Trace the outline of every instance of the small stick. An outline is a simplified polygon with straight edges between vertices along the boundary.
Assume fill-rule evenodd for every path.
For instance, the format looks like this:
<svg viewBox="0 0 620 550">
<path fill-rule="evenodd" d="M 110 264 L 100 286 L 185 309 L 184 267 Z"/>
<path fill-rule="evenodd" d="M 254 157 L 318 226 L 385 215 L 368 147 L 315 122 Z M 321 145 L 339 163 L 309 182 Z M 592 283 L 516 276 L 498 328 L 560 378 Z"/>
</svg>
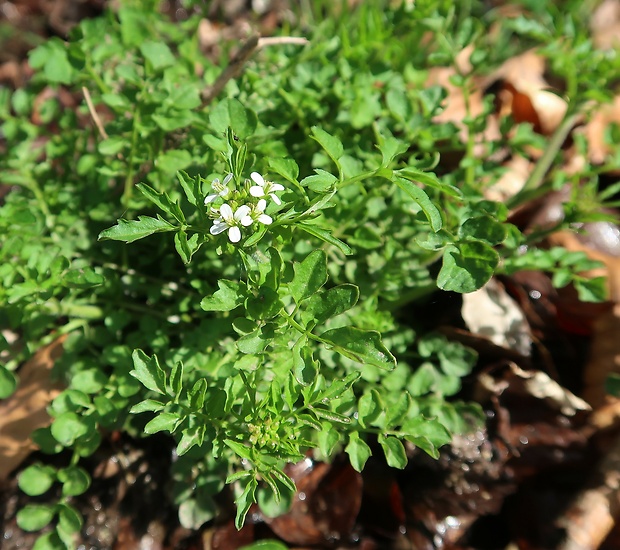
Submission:
<svg viewBox="0 0 620 550">
<path fill-rule="evenodd" d="M 210 104 L 219 94 L 230 80 L 238 76 L 241 72 L 245 64 L 256 50 L 267 46 L 288 44 L 299 45 L 305 45 L 309 43 L 308 39 L 301 37 L 276 37 L 260 38 L 259 34 L 255 32 L 243 45 L 227 66 L 220 74 L 214 83 L 202 93 L 202 109 Z"/>
<path fill-rule="evenodd" d="M 202 109 L 210 104 L 213 100 L 224 88 L 227 83 L 241 73 L 244 65 L 257 48 L 259 40 L 259 34 L 254 34 L 245 42 L 239 51 L 232 59 L 224 70 L 220 74 L 214 83 L 203 92 L 202 97 Z"/>
<path fill-rule="evenodd" d="M 82 87 L 82 91 L 84 96 L 91 116 L 100 134 L 103 139 L 108 139 L 108 136 L 96 110 L 93 104 L 89 91 L 86 87 Z"/>
<path fill-rule="evenodd" d="M 304 45 L 309 44 L 309 40 L 303 37 L 297 37 L 287 36 L 285 37 L 272 37 L 260 38 L 258 44 L 258 49 L 265 47 L 275 45 L 283 45 L 287 44 L 300 45 Z"/>
</svg>

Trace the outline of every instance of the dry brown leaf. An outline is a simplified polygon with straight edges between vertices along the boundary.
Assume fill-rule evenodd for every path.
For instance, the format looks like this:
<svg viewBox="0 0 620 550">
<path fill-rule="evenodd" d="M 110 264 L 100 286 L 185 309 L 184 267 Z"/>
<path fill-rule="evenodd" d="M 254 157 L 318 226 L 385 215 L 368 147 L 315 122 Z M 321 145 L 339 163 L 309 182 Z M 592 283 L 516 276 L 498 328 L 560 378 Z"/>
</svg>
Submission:
<svg viewBox="0 0 620 550">
<path fill-rule="evenodd" d="M 462 92 L 461 88 L 451 83 L 450 78 L 457 74 L 457 70 L 453 67 L 434 67 L 429 70 L 426 86 L 439 85 L 446 89 L 448 95 L 443 103 L 444 110 L 432 119 L 438 123 L 445 123 L 452 122 L 461 129 L 460 138 L 465 143 L 468 138 L 468 129 L 462 121 L 467 117 L 478 117 L 483 111 L 484 87 L 480 79 L 475 80 L 468 102 Z M 478 141 L 473 152 L 477 157 L 485 154 L 487 150 L 486 142 L 498 140 L 501 136 L 498 122 L 495 117 L 488 117 L 486 127 L 482 135 L 476 135 Z M 459 73 L 465 74 L 471 70 L 469 59 L 474 47 L 467 47 L 457 56 L 456 63 Z"/>
<path fill-rule="evenodd" d="M 590 23 L 590 27 L 592 34 L 593 41 L 596 47 L 602 49 L 620 48 L 620 0 L 603 0 L 594 11 Z"/>
<path fill-rule="evenodd" d="M 588 158 L 594 164 L 603 164 L 612 150 L 611 146 L 605 143 L 604 138 L 605 131 L 608 126 L 613 123 L 620 124 L 620 96 L 616 96 L 612 103 L 604 105 L 594 113 L 587 124 L 578 131 L 584 134 L 588 145 Z"/>
<path fill-rule="evenodd" d="M 51 382 L 51 369 L 55 361 L 60 357 L 65 336 L 61 336 L 51 344 L 38 351 L 20 370 L 20 383 L 14 394 L 0 404 L 0 480 L 6 479 L 10 472 L 20 464 L 36 447 L 30 439 L 30 435 L 34 429 L 46 426 L 51 422 L 46 410 L 50 403 L 62 389 L 61 385 Z"/>
<path fill-rule="evenodd" d="M 536 131 L 546 135 L 552 134 L 564 118 L 567 107 L 566 101 L 549 90 L 551 87 L 544 77 L 545 61 L 539 54 L 532 50 L 509 59 L 501 66 L 487 79 L 488 85 L 501 80 L 504 84 L 498 95 L 501 104 L 500 115 L 511 115 L 517 123 L 528 122 L 533 124 Z"/>
<path fill-rule="evenodd" d="M 529 356 L 532 341 L 530 328 L 521 310 L 516 303 L 507 293 L 504 287 L 496 279 L 491 279 L 484 287 L 475 292 L 463 295 L 463 303 L 461 313 L 466 324 L 472 333 L 488 338 L 496 345 L 517 351 L 524 356 Z"/>
<path fill-rule="evenodd" d="M 496 182 L 484 190 L 484 194 L 486 199 L 499 202 L 504 202 L 516 194 L 522 189 L 530 174 L 533 168 L 534 164 L 524 157 L 518 155 L 512 157 L 509 161 L 504 164 L 505 172 Z"/>
</svg>

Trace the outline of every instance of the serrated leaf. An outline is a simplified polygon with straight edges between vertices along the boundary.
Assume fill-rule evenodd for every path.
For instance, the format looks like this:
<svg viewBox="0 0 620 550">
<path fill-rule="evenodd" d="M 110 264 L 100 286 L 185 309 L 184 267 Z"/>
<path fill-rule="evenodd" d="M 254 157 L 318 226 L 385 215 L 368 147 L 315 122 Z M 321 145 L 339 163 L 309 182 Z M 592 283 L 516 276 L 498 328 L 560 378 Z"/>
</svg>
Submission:
<svg viewBox="0 0 620 550">
<path fill-rule="evenodd" d="M 340 327 L 335 329 L 331 329 L 321 334 L 321 338 L 326 341 L 334 349 L 343 355 L 365 365 L 372 365 L 384 369 L 392 370 L 396 365 L 396 360 L 382 342 L 380 333 L 376 331 L 363 330 L 353 327 Z"/>
<path fill-rule="evenodd" d="M 311 137 L 318 142 L 338 167 L 339 167 L 338 159 L 339 159 L 343 156 L 344 150 L 342 143 L 339 139 L 331 135 L 319 127 L 314 125 L 311 129 L 313 135 Z"/>
<path fill-rule="evenodd" d="M 190 176 L 182 170 L 177 172 L 177 177 L 188 201 L 192 205 L 198 207 L 203 206 L 204 197 L 202 194 L 200 183 L 200 178 Z"/>
<path fill-rule="evenodd" d="M 156 233 L 174 231 L 179 229 L 160 217 L 154 218 L 147 216 L 139 216 L 137 220 L 129 220 L 119 219 L 116 225 L 101 232 L 98 237 L 98 240 L 114 240 L 123 241 L 129 244 L 140 239 Z"/>
<path fill-rule="evenodd" d="M 239 530 L 242 528 L 245 518 L 251 506 L 255 501 L 255 493 L 257 485 L 257 481 L 253 476 L 247 483 L 243 491 L 235 500 L 237 511 L 235 521 L 235 527 Z"/>
<path fill-rule="evenodd" d="M 247 460 L 252 460 L 251 453 L 251 449 L 248 447 L 238 442 L 228 439 L 223 442 L 234 451 L 238 456 Z"/>
<path fill-rule="evenodd" d="M 179 223 L 184 224 L 186 220 L 184 215 L 177 202 L 171 200 L 167 193 L 164 192 L 160 193 L 148 185 L 143 183 L 138 183 L 136 187 L 144 196 L 163 211 L 176 219 Z"/>
<path fill-rule="evenodd" d="M 183 363 L 179 360 L 172 369 L 169 379 L 168 383 L 168 387 L 171 395 L 178 397 L 182 389 L 183 370 Z"/>
<path fill-rule="evenodd" d="M 163 370 L 160 366 L 156 354 L 149 358 L 143 351 L 138 349 L 132 353 L 134 368 L 129 374 L 141 382 L 147 388 L 161 394 L 166 394 L 165 374 Z"/>
<path fill-rule="evenodd" d="M 268 164 L 271 170 L 281 176 L 286 180 L 296 185 L 299 174 L 299 167 L 294 159 L 286 158 L 270 157 L 268 160 Z"/>
<path fill-rule="evenodd" d="M 177 414 L 166 412 L 162 412 L 146 424 L 144 428 L 144 433 L 149 434 L 153 434 L 162 431 L 168 431 L 173 433 L 181 420 Z"/>
<path fill-rule="evenodd" d="M 315 169 L 315 174 L 305 178 L 300 182 L 302 186 L 307 187 L 317 193 L 325 193 L 333 190 L 334 186 L 338 180 L 338 178 L 332 174 L 322 169 Z"/>
</svg>

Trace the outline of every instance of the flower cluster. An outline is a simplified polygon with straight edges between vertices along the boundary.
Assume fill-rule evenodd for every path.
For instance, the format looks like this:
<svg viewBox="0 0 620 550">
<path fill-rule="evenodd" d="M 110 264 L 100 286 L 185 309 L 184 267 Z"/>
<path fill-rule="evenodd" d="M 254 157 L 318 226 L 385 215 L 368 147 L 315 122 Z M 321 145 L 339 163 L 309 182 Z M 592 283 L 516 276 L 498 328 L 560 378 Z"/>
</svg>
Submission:
<svg viewBox="0 0 620 550">
<path fill-rule="evenodd" d="M 214 220 L 210 230 L 211 235 L 217 235 L 227 230 L 229 240 L 233 243 L 239 242 L 242 236 L 241 228 L 249 227 L 256 223 L 268 225 L 274 221 L 265 212 L 268 197 L 279 206 L 282 202 L 275 192 L 283 191 L 284 187 L 280 184 L 265 180 L 262 175 L 257 172 L 252 172 L 250 177 L 254 184 L 246 179 L 242 189 L 229 186 L 234 177 L 230 172 L 221 183 L 218 177 L 211 182 L 212 193 L 207 195 L 204 202 L 205 206 L 222 200 L 220 206 L 210 206 L 210 215 Z"/>
</svg>

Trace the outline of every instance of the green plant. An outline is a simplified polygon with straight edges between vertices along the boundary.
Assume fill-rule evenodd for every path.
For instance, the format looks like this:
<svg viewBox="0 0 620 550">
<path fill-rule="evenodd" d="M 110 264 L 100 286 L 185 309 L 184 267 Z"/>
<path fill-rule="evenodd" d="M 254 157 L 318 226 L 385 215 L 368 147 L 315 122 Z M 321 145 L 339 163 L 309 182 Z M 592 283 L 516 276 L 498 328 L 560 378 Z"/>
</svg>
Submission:
<svg viewBox="0 0 620 550">
<path fill-rule="evenodd" d="M 3 134 L 15 144 L 1 164 L 3 181 L 16 185 L 0 211 L 0 300 L 8 306 L 0 313 L 1 326 L 20 331 L 25 348 L 0 369 L 1 394 L 9 396 L 15 385 L 14 369 L 24 357 L 59 334 L 69 334 L 55 371 L 68 387 L 51 405 L 52 425 L 33 434 L 43 452 L 73 451 L 69 466 L 60 470 L 37 464 L 21 473 L 20 487 L 33 496 L 61 482 L 61 500 L 55 505 L 29 507 L 17 517 L 23 529 L 38 530 L 57 518 L 56 528 L 39 540 L 38 548 L 69 546 L 82 523 L 70 500 L 88 488 L 89 476 L 77 463 L 99 446 L 102 430 L 119 429 L 138 436 L 170 431 L 176 452 L 172 494 L 184 526 L 197 527 L 218 513 L 214 498 L 228 482 L 233 485 L 239 528 L 254 500 L 271 516 L 286 509 L 295 488 L 284 467 L 311 452 L 326 460 L 343 451 L 358 471 L 377 448 L 392 467 L 406 467 L 406 441 L 435 456 L 453 432 L 464 432 L 481 417 L 478 407 L 456 399 L 463 379 L 476 363 L 475 353 L 428 330 L 415 317 L 416 307 L 438 291 L 471 292 L 483 286 L 493 274 L 528 268 L 553 272 L 558 286 L 573 282 L 586 300 L 602 296 L 602 281 L 575 276 L 573 270 L 591 267 L 583 256 L 535 249 L 536 241 L 507 222 L 507 205 L 483 199 L 483 176 L 499 174 L 501 167 L 474 155 L 475 136 L 482 130 L 490 101 L 481 115 L 465 119 L 470 136 L 464 143 L 455 124 L 433 122 L 447 94 L 441 87 L 423 87 L 430 66 L 454 63 L 462 48 L 473 45 L 472 73 L 453 78 L 467 97 L 474 73 L 487 71 L 501 60 L 488 54 L 486 21 L 447 2 L 418 2 L 414 9 L 369 5 L 321 22 L 306 48 L 293 45 L 261 51 L 240 79 L 228 83 L 221 99 L 209 104 L 203 91 L 221 70 L 201 56 L 196 37 L 197 18 L 173 25 L 148 6 L 129 2 L 102 18 L 81 23 L 68 44 L 52 39 L 33 51 L 30 62 L 37 71 L 28 89 L 0 95 Z M 97 108 L 61 109 L 59 95 L 36 103 L 37 93 L 65 86 L 79 103 L 83 86 Z M 441 166 L 442 150 L 462 154 L 457 166 Z M 557 226 L 566 228 L 581 215 L 577 212 Z M 581 83 L 567 87 L 580 98 Z M 34 110 L 43 123 L 35 125 L 29 119 Z M 511 28 L 525 33 L 523 22 Z"/>
</svg>

